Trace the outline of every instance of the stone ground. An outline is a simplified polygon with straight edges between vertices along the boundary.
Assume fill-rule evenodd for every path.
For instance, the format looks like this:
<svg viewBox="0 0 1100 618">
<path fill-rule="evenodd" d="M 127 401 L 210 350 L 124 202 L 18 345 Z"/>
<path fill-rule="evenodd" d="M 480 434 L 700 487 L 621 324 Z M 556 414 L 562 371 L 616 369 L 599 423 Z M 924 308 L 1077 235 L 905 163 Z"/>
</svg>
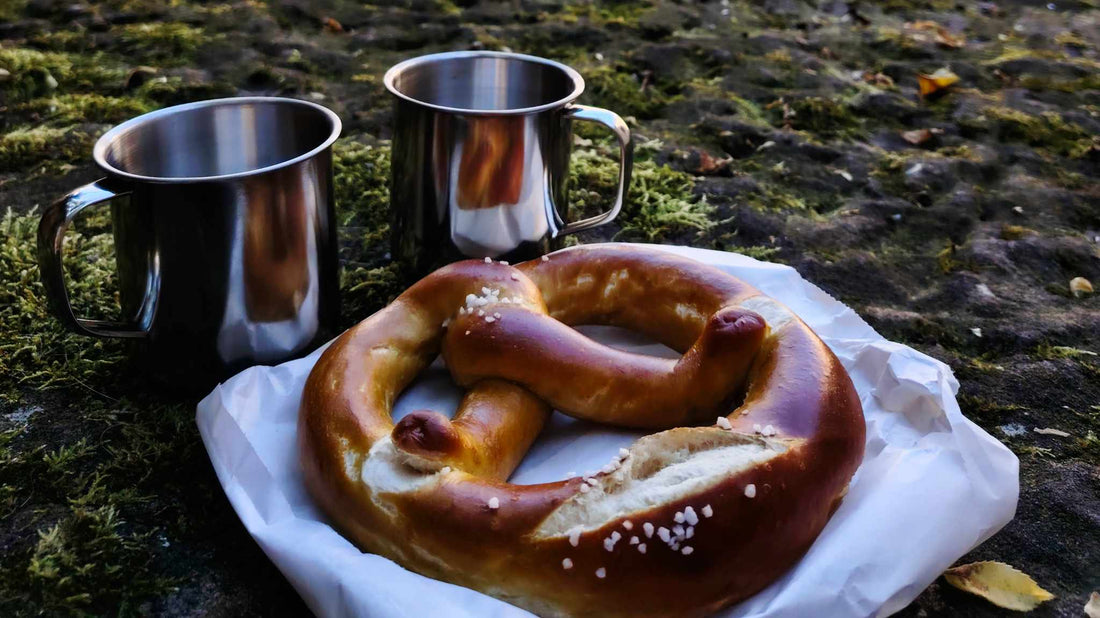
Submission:
<svg viewBox="0 0 1100 618">
<path fill-rule="evenodd" d="M 1095 0 L 1051 3 L 923 0 L 708 2 L 458 2 L 422 0 L 366 5 L 340 0 L 247 0 L 208 5 L 180 0 L 117 0 L 93 6 L 74 0 L 1 0 L 0 5 L 0 202 L 8 212 L 0 222 L 0 610 L 0 614 L 298 615 L 307 612 L 298 597 L 245 533 L 216 483 L 193 423 L 194 397 L 166 395 L 146 383 L 119 344 L 68 336 L 45 312 L 34 259 L 35 209 L 98 175 L 90 162 L 90 144 L 109 126 L 138 113 L 179 102 L 237 94 L 275 94 L 319 100 L 342 115 L 346 133 L 336 149 L 346 325 L 364 318 L 409 282 L 386 261 L 389 106 L 380 78 L 387 66 L 414 54 L 453 49 L 508 49 L 556 58 L 575 65 L 589 81 L 584 100 L 628 115 L 640 145 L 632 199 L 617 223 L 579 240 L 646 240 L 719 248 L 786 263 L 855 309 L 883 334 L 949 363 L 960 380 L 963 412 L 1016 452 L 1021 462 L 1021 497 L 1015 521 L 960 561 L 999 560 L 1016 565 L 1057 596 L 1034 616 L 1080 616 L 1088 593 L 1100 584 L 1100 296 L 1070 293 L 1075 276 L 1100 284 L 1100 57 L 1100 10 Z M 109 315 L 115 302 L 109 221 L 92 215 L 68 238 L 74 301 L 88 313 Z M 577 215 L 598 207 L 615 179 L 610 144 L 596 131 L 577 140 L 573 197 Z M 900 615 L 994 616 L 1002 611 L 939 580 Z M 940 96 L 919 97 L 917 75 L 947 67 L 961 79 Z M 1037 434 L 1035 428 L 1057 428 L 1069 436 Z"/>
</svg>

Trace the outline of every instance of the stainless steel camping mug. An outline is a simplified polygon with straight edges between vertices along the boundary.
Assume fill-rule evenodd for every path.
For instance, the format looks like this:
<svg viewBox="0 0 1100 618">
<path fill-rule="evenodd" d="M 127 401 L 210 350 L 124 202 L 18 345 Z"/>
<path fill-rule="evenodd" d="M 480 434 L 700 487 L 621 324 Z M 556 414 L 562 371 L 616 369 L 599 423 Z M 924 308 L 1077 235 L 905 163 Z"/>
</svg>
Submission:
<svg viewBox="0 0 1100 618">
<path fill-rule="evenodd" d="M 298 355 L 333 334 L 338 316 L 338 260 L 332 184 L 331 147 L 339 135 L 342 123 L 333 112 L 316 104 L 291 99 L 254 97 L 212 100 L 166 108 L 130 120 L 108 131 L 95 144 L 92 156 L 106 177 L 72 191 L 44 211 L 38 231 L 38 260 L 51 309 L 68 328 L 88 336 L 133 338 L 151 362 L 148 369 L 170 382 L 203 382 L 252 364 L 277 362 Z M 70 222 L 87 208 L 110 201 L 123 321 L 111 322 L 78 318 L 69 303 L 62 270 L 63 237 Z"/>
<path fill-rule="evenodd" d="M 522 260 L 547 252 L 555 238 L 610 222 L 620 211 L 629 184 L 632 162 L 632 143 L 629 129 L 619 116 L 607 110 L 573 103 L 584 90 L 584 81 L 575 69 L 547 59 L 511 53 L 485 52 L 451 52 L 418 57 L 395 65 L 385 74 L 384 83 L 394 99 L 391 206 L 393 255 L 419 272 L 454 259 L 488 257 Z M 606 125 L 619 140 L 620 165 L 618 190 L 609 209 L 599 215 L 568 223 L 568 195 L 566 190 L 574 119 Z"/>
</svg>

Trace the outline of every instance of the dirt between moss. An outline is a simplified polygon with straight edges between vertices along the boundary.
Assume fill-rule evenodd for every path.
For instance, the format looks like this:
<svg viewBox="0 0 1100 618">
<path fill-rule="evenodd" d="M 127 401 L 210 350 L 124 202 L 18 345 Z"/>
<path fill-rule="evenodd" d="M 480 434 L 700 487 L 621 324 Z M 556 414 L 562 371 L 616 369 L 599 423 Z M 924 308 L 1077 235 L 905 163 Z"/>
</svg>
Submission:
<svg viewBox="0 0 1100 618">
<path fill-rule="evenodd" d="M 689 244 L 783 262 L 855 309 L 884 335 L 949 363 L 959 379 L 962 411 L 1020 456 L 1021 494 L 1017 516 L 1006 528 L 959 561 L 998 560 L 1014 564 L 1058 597 L 1034 610 L 1034 616 L 1080 616 L 1088 594 L 1100 583 L 1100 295 L 1073 295 L 1069 281 L 1078 276 L 1100 286 L 1100 8 L 1094 0 L 1050 3 L 895 0 L 878 3 L 784 0 L 682 3 L 666 0 L 493 2 L 429 0 L 360 4 L 345 0 L 202 3 L 177 0 L 115 0 L 99 3 L 10 0 L 0 4 L 0 205 L 0 422 L 0 614 L 302 615 L 308 610 L 243 529 L 216 482 L 193 423 L 194 397 L 167 394 L 147 382 L 120 344 L 67 335 L 46 312 L 34 257 L 34 231 L 40 206 L 98 175 L 90 162 L 91 143 L 112 124 L 145 111 L 192 100 L 240 94 L 284 95 L 319 101 L 341 114 L 346 130 L 336 149 L 344 324 L 351 325 L 386 303 L 410 281 L 387 260 L 390 109 L 380 78 L 387 66 L 412 55 L 452 49 L 508 49 L 556 58 L 574 65 L 588 80 L 584 101 L 625 115 L 637 137 L 638 161 L 628 206 L 616 222 L 570 241 L 629 240 Z M 67 240 L 73 301 L 85 314 L 108 316 L 117 310 L 109 219 L 100 213 L 81 220 Z M 614 146 L 598 130 L 582 130 L 575 148 L 572 187 L 574 216 L 599 211 L 615 185 Z M 1000 616 L 1004 611 L 937 580 L 901 616 Z M 960 80 L 936 97 L 920 98 L 917 75 L 949 68 Z M 1054 428 L 1070 435 L 1036 434 L 1035 428 Z"/>
</svg>

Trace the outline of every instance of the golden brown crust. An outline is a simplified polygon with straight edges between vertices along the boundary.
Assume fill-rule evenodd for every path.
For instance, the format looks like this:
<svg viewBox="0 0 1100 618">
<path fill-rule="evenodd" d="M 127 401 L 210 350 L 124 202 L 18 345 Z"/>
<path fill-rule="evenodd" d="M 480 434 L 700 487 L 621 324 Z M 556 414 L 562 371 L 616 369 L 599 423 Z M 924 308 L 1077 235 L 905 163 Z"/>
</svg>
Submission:
<svg viewBox="0 0 1100 618">
<path fill-rule="evenodd" d="M 298 422 L 305 483 L 326 513 L 357 544 L 423 574 L 473 588 L 545 615 L 637 616 L 700 615 L 748 597 L 781 575 L 809 548 L 835 508 L 862 457 L 865 430 L 859 398 L 838 360 L 807 326 L 783 306 L 723 272 L 656 250 L 597 245 L 575 248 L 513 267 L 497 263 L 463 262 L 443 268 L 407 290 L 394 303 L 345 333 L 323 354 L 307 381 Z M 638 440 L 624 457 L 594 475 L 525 487 L 504 482 L 545 423 L 549 403 L 574 415 L 622 425 L 668 428 L 725 413 L 717 426 L 672 428 Z M 456 380 L 471 387 L 453 421 L 428 411 L 417 411 L 394 426 L 389 416 L 396 395 L 441 351 Z M 566 326 L 581 323 L 611 324 L 641 330 L 685 354 L 671 361 L 628 355 L 588 341 Z"/>
</svg>

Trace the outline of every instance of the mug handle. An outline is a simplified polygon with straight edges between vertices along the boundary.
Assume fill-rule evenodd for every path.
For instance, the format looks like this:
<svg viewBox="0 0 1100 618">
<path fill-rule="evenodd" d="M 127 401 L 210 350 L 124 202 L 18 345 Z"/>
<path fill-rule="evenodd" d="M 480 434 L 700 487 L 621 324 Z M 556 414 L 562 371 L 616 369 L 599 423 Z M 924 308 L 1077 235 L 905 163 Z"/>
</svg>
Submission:
<svg viewBox="0 0 1100 618">
<path fill-rule="evenodd" d="M 622 118 L 610 110 L 572 103 L 565 111 L 568 117 L 578 120 L 595 122 L 609 128 L 617 137 L 620 148 L 620 164 L 618 188 L 612 207 L 607 211 L 589 218 L 566 224 L 557 235 L 569 234 L 596 227 L 611 221 L 619 214 L 625 199 L 630 182 L 633 162 L 633 145 L 630 130 Z"/>
<path fill-rule="evenodd" d="M 62 250 L 65 231 L 77 215 L 90 206 L 129 194 L 128 190 L 122 191 L 109 188 L 108 180 L 104 178 L 76 189 L 52 204 L 43 211 L 38 230 L 38 261 L 42 279 L 50 309 L 67 328 L 81 334 L 100 337 L 140 338 L 146 336 L 155 306 L 158 288 L 155 261 L 137 319 L 121 322 L 85 319 L 76 317 L 72 309 L 65 284 L 62 263 Z"/>
</svg>

